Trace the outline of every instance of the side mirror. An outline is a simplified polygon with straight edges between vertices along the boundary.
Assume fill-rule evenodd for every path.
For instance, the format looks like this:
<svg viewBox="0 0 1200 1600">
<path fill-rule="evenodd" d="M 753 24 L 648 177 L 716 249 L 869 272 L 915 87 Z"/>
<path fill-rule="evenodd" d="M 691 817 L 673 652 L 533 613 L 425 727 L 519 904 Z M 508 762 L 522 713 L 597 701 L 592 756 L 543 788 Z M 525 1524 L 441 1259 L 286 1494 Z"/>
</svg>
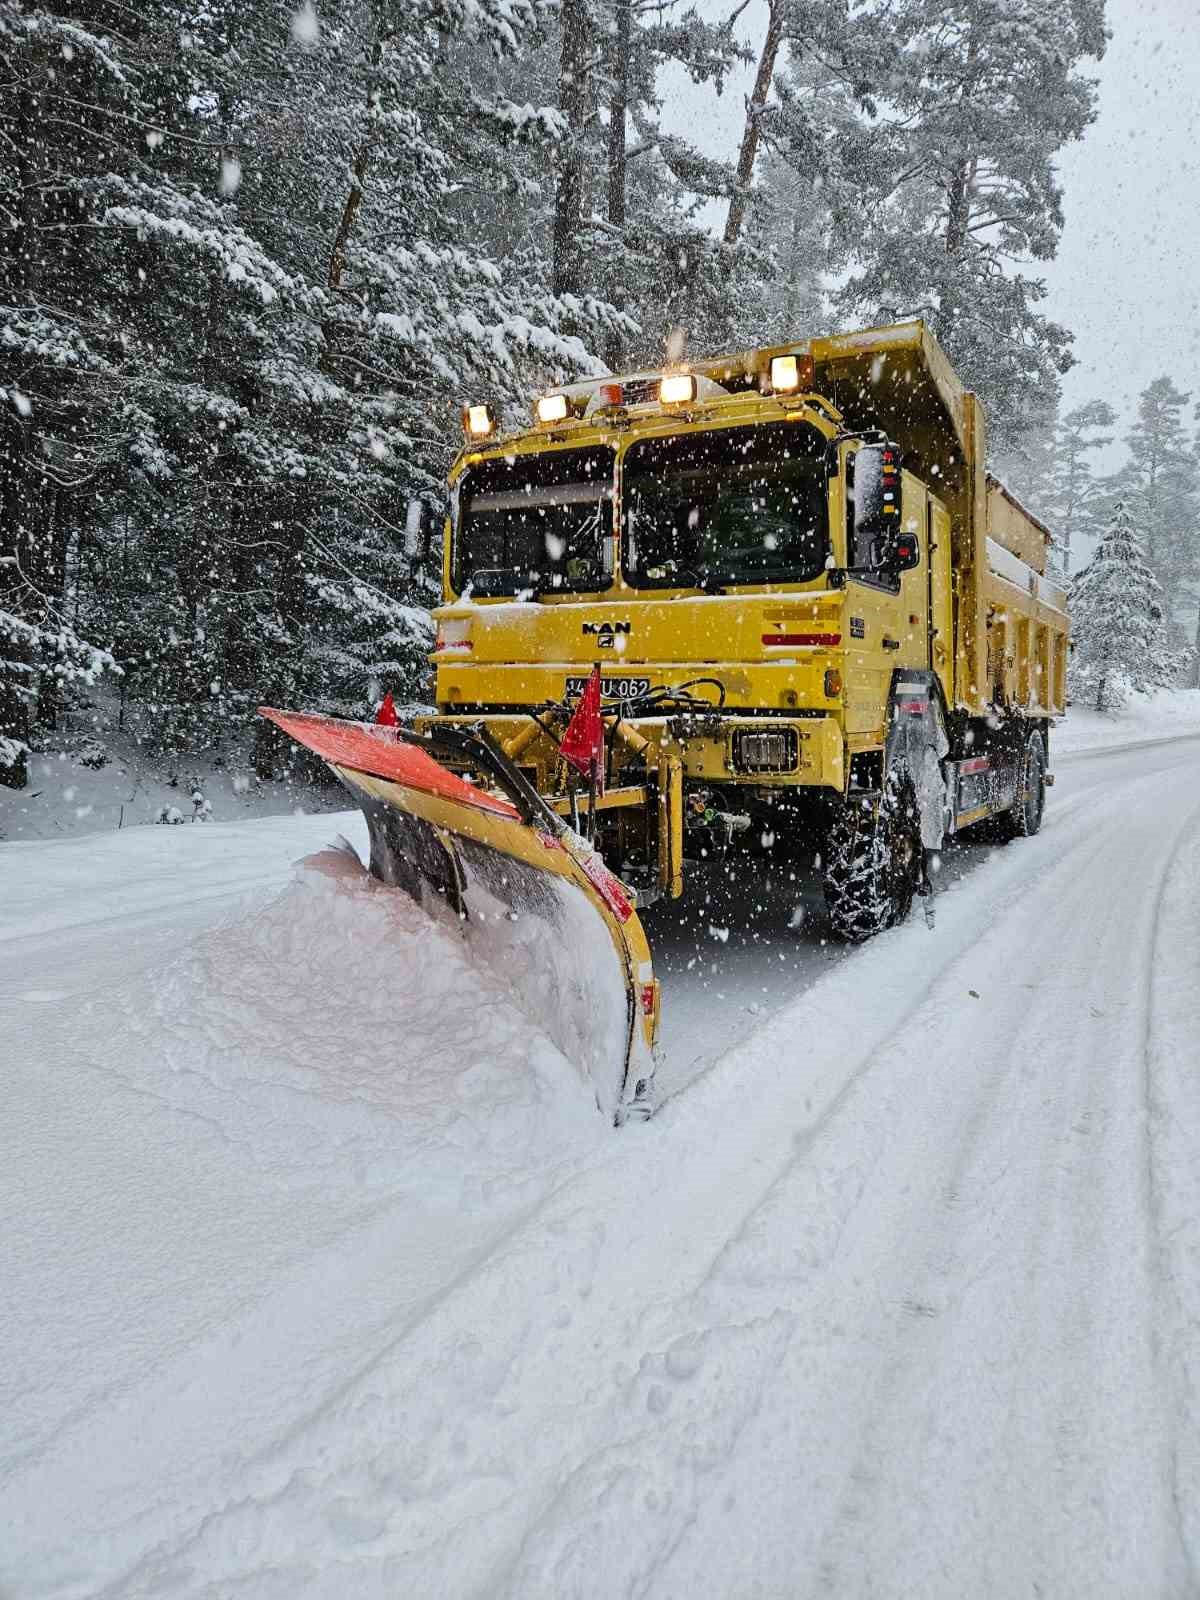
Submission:
<svg viewBox="0 0 1200 1600">
<path fill-rule="evenodd" d="M 431 549 L 434 526 L 434 512 L 426 501 L 414 498 L 408 502 L 404 540 L 405 554 L 412 559 L 428 558 Z"/>
<path fill-rule="evenodd" d="M 915 531 L 889 531 L 878 537 L 872 544 L 872 566 L 887 573 L 895 574 L 916 568 L 920 561 L 919 539 Z"/>
</svg>

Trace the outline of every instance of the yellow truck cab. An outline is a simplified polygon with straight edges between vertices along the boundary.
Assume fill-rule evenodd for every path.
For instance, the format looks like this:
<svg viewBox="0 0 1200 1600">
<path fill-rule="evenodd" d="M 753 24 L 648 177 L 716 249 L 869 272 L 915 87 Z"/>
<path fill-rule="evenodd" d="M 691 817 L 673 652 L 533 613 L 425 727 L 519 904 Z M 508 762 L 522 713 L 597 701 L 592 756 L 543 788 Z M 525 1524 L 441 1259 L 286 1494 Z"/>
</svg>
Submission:
<svg viewBox="0 0 1200 1600">
<path fill-rule="evenodd" d="M 454 731 L 480 734 L 557 813 L 578 819 L 612 868 L 643 900 L 684 893 L 691 861 L 741 854 L 771 864 L 798 852 L 821 856 L 830 921 L 837 936 L 857 941 L 906 916 L 929 856 L 949 834 L 990 817 L 1003 835 L 1036 832 L 1044 805 L 1050 721 L 1063 710 L 1068 625 L 1064 592 L 1046 575 L 1049 532 L 984 471 L 984 413 L 920 321 L 569 386 L 535 401 L 532 425 L 503 435 L 489 405 L 464 408 L 466 444 L 451 473 L 435 651 L 437 715 L 417 725 L 447 767 L 470 770 Z M 594 665 L 600 664 L 606 737 L 604 781 L 596 794 L 581 793 L 557 741 Z"/>
<path fill-rule="evenodd" d="M 364 811 L 374 874 L 449 922 L 537 1011 L 566 1057 L 584 1067 L 602 1113 L 616 1123 L 651 1111 L 661 995 L 637 905 L 683 895 L 704 862 L 775 873 L 820 860 L 831 931 L 859 941 L 902 919 L 927 881 L 928 860 L 950 834 L 983 821 L 1006 837 L 1037 832 L 1044 807 L 1050 722 L 1063 710 L 1068 626 L 1063 591 L 1045 574 L 1049 532 L 985 472 L 983 413 L 920 321 L 573 385 L 535 399 L 531 424 L 504 433 L 488 403 L 464 408 L 465 447 L 453 467 L 441 541 L 443 595 L 434 654 L 437 712 L 408 729 L 264 707 L 260 712 L 326 762 Z M 435 523 L 418 502 L 409 511 L 409 553 L 432 560 Z"/>
</svg>

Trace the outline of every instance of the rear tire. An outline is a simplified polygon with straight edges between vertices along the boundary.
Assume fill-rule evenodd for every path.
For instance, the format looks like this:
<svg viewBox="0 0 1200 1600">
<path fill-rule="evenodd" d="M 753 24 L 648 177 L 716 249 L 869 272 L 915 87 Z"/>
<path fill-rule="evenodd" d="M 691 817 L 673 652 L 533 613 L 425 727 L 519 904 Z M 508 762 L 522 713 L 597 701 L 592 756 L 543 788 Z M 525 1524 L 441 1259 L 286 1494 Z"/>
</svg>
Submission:
<svg viewBox="0 0 1200 1600">
<path fill-rule="evenodd" d="M 858 944 L 891 926 L 903 922 L 909 913 L 920 874 L 922 857 L 919 811 L 911 781 L 892 777 L 877 803 L 851 800 L 839 809 L 827 836 L 824 882 L 824 895 L 832 931 L 837 939 Z"/>
<path fill-rule="evenodd" d="M 1017 794 L 1013 808 L 995 818 L 998 836 L 1003 842 L 1036 835 L 1040 829 L 1045 808 L 1046 788 L 1045 780 L 1047 763 L 1044 740 L 1038 731 L 1030 734 L 1023 746 L 1018 759 Z"/>
</svg>

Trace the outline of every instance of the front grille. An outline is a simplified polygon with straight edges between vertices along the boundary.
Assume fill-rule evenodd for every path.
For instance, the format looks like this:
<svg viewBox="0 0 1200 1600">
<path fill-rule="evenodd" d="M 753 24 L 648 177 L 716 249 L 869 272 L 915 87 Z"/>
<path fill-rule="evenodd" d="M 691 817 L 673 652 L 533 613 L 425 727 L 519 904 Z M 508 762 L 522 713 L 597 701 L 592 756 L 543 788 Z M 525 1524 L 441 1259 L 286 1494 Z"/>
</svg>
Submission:
<svg viewBox="0 0 1200 1600">
<path fill-rule="evenodd" d="M 733 739 L 733 761 L 736 769 L 748 773 L 783 773 L 795 771 L 797 765 L 798 745 L 797 734 L 794 728 L 777 728 L 760 730 L 743 728 L 735 731 Z"/>
</svg>

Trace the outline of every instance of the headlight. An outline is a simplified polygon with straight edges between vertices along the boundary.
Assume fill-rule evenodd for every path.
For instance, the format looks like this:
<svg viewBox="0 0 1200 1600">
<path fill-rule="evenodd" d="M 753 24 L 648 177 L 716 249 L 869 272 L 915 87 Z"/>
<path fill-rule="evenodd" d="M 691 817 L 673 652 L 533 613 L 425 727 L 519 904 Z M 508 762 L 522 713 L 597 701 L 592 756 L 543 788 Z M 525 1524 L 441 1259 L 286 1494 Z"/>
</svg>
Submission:
<svg viewBox="0 0 1200 1600">
<path fill-rule="evenodd" d="M 735 731 L 733 742 L 734 766 L 744 772 L 759 772 L 782 773 L 794 771 L 797 765 L 798 743 L 795 728 L 770 729 L 761 731 L 743 728 Z"/>
</svg>

